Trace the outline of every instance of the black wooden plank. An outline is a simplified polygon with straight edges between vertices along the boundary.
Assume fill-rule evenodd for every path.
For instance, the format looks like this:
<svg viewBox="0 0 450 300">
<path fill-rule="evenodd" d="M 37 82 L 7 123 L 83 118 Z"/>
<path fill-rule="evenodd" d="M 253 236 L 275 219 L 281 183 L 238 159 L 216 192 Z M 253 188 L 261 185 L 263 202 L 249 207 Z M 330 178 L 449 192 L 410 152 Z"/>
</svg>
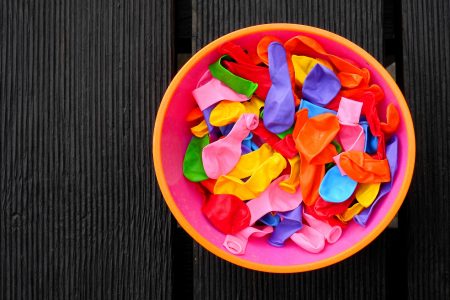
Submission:
<svg viewBox="0 0 450 300">
<path fill-rule="evenodd" d="M 194 299 L 227 299 L 231 298 L 258 299 L 293 298 L 310 299 L 380 299 L 389 294 L 386 290 L 387 282 L 390 278 L 386 275 L 388 268 L 386 262 L 390 256 L 388 246 L 388 235 L 384 232 L 376 241 L 356 255 L 332 267 L 307 273 L 290 275 L 260 273 L 237 267 L 214 256 L 197 244 L 194 245 Z M 193 49 L 197 50 L 219 36 L 239 28 L 256 24 L 275 22 L 290 22 L 316 26 L 333 31 L 346 37 L 360 45 L 381 60 L 383 56 L 383 12 L 382 1 L 373 1 L 369 0 L 353 2 L 342 0 L 310 1 L 306 0 L 300 1 L 209 1 L 193 0 Z"/>
<path fill-rule="evenodd" d="M 383 52 L 383 15 L 382 0 L 371 1 L 367 0 L 359 1 L 331 0 L 323 0 L 319 1 L 313 0 L 290 1 L 276 0 L 246 1 L 218 0 L 209 1 L 193 0 L 193 47 L 194 51 L 199 49 L 219 36 L 240 28 L 257 24 L 281 22 L 295 23 L 315 26 L 335 32 L 353 41 L 371 53 L 377 59 L 381 60 Z"/>
<path fill-rule="evenodd" d="M 0 299 L 115 299 L 166 299 L 171 297 L 171 217 L 157 188 L 151 158 L 151 134 L 156 111 L 163 92 L 169 81 L 172 69 L 172 2 L 138 0 L 94 1 L 29 1 L 3 0 L 0 4 L 0 282 Z"/>
<path fill-rule="evenodd" d="M 417 144 L 416 168 L 411 191 L 405 209 L 407 221 L 404 225 L 407 234 L 408 281 L 409 299 L 450 299 L 450 209 L 449 198 L 450 154 L 449 150 L 450 135 L 449 108 L 450 88 L 450 4 L 448 0 L 429 1 L 423 0 L 402 1 L 403 20 L 404 82 L 405 93 L 411 109 L 415 125 Z"/>
</svg>

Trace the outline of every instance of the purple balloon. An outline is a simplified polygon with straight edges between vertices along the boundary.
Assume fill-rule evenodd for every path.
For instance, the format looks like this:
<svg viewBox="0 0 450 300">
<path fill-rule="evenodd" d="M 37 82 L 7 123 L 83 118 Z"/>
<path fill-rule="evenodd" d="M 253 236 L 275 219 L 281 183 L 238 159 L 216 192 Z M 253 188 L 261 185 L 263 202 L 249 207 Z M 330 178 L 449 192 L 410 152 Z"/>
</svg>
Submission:
<svg viewBox="0 0 450 300">
<path fill-rule="evenodd" d="M 386 147 L 386 156 L 388 160 L 390 168 L 391 180 L 390 182 L 384 183 L 381 185 L 380 190 L 375 200 L 372 205 L 367 208 L 353 218 L 355 222 L 364 227 L 367 225 L 368 220 L 374 209 L 379 200 L 385 196 L 386 194 L 390 192 L 396 171 L 397 167 L 398 153 L 398 138 L 394 135 L 389 142 Z"/>
<path fill-rule="evenodd" d="M 285 49 L 279 42 L 272 42 L 268 48 L 269 71 L 272 84 L 270 88 L 265 101 L 264 116 L 263 120 L 266 128 L 273 133 L 280 133 L 285 131 L 293 125 L 295 113 L 295 103 L 291 83 Z"/>
<path fill-rule="evenodd" d="M 202 111 L 204 118 L 205 122 L 206 122 L 210 137 L 211 138 L 211 142 L 216 140 L 221 136 L 221 132 L 219 128 L 212 125 L 209 120 L 210 120 L 210 115 L 213 109 L 215 108 L 216 104 L 213 104 Z"/>
<path fill-rule="evenodd" d="M 315 104 L 320 106 L 324 106 L 328 104 L 337 94 L 341 88 L 341 84 L 334 72 L 320 64 L 316 64 L 306 77 L 304 83 L 302 90 L 303 98 Z"/>
<path fill-rule="evenodd" d="M 282 247 L 287 239 L 295 233 L 302 228 L 303 224 L 302 223 L 302 206 L 301 203 L 298 207 L 293 210 L 286 212 L 278 213 L 284 217 L 284 218 L 275 228 L 268 241 L 272 245 L 276 247 Z"/>
</svg>

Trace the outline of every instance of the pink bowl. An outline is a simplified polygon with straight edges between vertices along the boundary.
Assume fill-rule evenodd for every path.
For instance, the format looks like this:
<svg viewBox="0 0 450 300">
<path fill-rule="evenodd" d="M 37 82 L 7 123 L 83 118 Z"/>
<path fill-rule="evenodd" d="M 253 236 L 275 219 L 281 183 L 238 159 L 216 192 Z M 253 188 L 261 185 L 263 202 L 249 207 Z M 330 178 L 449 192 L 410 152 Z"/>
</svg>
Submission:
<svg viewBox="0 0 450 300">
<path fill-rule="evenodd" d="M 269 272 L 300 272 L 320 268 L 340 261 L 359 251 L 377 237 L 391 221 L 402 204 L 410 184 L 414 167 L 415 155 L 415 141 L 413 123 L 405 100 L 396 83 L 384 68 L 370 55 L 352 42 L 330 32 L 307 26 L 288 24 L 266 24 L 242 29 L 221 37 L 208 45 L 195 54 L 178 73 L 170 85 L 163 99 L 157 115 L 154 132 L 153 155 L 157 179 L 167 204 L 181 226 L 201 245 L 218 256 L 238 265 L 257 270 Z M 224 43 L 232 41 L 246 48 L 255 47 L 261 38 L 268 35 L 276 36 L 283 41 L 300 34 L 314 38 L 330 53 L 350 59 L 360 66 L 369 69 L 373 82 L 381 86 L 385 93 L 385 100 L 380 109 L 384 112 L 384 107 L 389 103 L 395 103 L 401 113 L 401 123 L 397 133 L 399 144 L 398 169 L 391 192 L 377 205 L 366 228 L 361 227 L 352 221 L 343 233 L 339 241 L 334 244 L 327 244 L 323 252 L 315 254 L 304 251 L 290 241 L 282 248 L 276 248 L 268 244 L 265 239 L 250 239 L 244 255 L 236 256 L 230 253 L 222 246 L 225 236 L 210 225 L 201 212 L 202 198 L 194 184 L 184 178 L 182 168 L 184 154 L 191 137 L 190 129 L 184 117 L 197 105 L 191 93 L 198 81 L 209 65 L 219 58 L 217 48 Z"/>
</svg>

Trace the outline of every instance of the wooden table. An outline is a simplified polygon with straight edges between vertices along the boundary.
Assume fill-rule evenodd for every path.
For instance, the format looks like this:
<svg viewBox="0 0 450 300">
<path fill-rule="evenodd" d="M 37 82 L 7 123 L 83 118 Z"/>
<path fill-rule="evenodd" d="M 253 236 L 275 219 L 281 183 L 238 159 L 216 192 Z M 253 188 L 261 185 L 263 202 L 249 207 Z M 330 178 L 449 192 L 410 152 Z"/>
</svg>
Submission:
<svg viewBox="0 0 450 300">
<path fill-rule="evenodd" d="M 164 299 L 171 298 L 218 299 L 379 299 L 394 297 L 416 299 L 450 299 L 450 201 L 449 197 L 450 83 L 450 4 L 448 0 L 359 0 L 286 0 L 241 1 L 237 0 L 188 1 L 120 0 L 41 1 L 1 0 L 0 8 L 0 299 Z M 409 194 L 399 214 L 397 227 L 385 230 L 371 245 L 339 264 L 313 272 L 288 275 L 267 274 L 242 269 L 215 257 L 193 242 L 172 218 L 157 187 L 152 164 L 151 144 L 152 130 L 156 112 L 163 93 L 184 57 L 221 35 L 245 26 L 273 22 L 288 22 L 313 25 L 336 32 L 359 44 L 387 66 L 395 69 L 397 81 L 404 92 L 414 118 L 417 141 L 417 156 L 415 173 Z"/>
</svg>

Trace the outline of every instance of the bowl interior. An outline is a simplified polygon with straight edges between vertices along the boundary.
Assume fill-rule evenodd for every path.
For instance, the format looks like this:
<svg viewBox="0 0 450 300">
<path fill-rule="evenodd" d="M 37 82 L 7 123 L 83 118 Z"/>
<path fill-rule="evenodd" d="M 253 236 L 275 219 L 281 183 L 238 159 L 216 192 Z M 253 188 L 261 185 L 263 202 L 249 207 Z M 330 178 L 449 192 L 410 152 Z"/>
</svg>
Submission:
<svg viewBox="0 0 450 300">
<path fill-rule="evenodd" d="M 163 117 L 160 140 L 161 162 L 166 184 L 173 200 L 171 210 L 178 209 L 180 214 L 176 215 L 179 222 L 190 227 L 188 231 L 195 239 L 217 255 L 228 260 L 234 256 L 222 247 L 225 236 L 211 226 L 201 213 L 202 198 L 194 184 L 185 179 L 182 172 L 182 164 L 186 148 L 191 138 L 190 129 L 185 121 L 185 117 L 196 104 L 191 93 L 201 76 L 206 70 L 209 64 L 218 59 L 219 55 L 216 50 L 219 43 L 208 51 L 201 51 L 185 66 L 183 76 L 174 89 L 173 95 L 168 99 L 167 109 Z M 399 140 L 399 148 L 398 167 L 392 190 L 383 200 L 379 202 L 366 228 L 361 227 L 353 222 L 345 229 L 339 241 L 334 244 L 327 244 L 323 252 L 315 254 L 304 251 L 290 241 L 282 248 L 276 248 L 268 244 L 264 238 L 250 238 L 245 254 L 241 256 L 233 258 L 233 262 L 243 265 L 247 262 L 273 266 L 294 266 L 305 265 L 329 259 L 343 252 L 347 252 L 376 228 L 386 215 L 393 207 L 395 201 L 403 202 L 403 197 L 397 197 L 400 188 L 405 178 L 405 171 L 408 160 L 408 144 L 415 141 L 408 141 L 407 129 L 404 120 L 411 117 L 405 115 L 405 111 L 401 111 L 402 121 L 397 133 Z M 249 32 L 230 39 L 222 38 L 223 42 L 232 41 L 246 48 L 255 47 L 261 38 L 268 35 L 273 35 L 284 41 L 296 35 L 301 34 L 315 38 L 330 53 L 350 59 L 360 66 L 370 70 L 372 82 L 381 86 L 385 93 L 385 99 L 380 108 L 381 112 L 385 112 L 385 106 L 389 103 L 395 103 L 399 107 L 399 100 L 395 98 L 393 91 L 383 77 L 387 73 L 381 74 L 361 56 L 355 52 L 356 47 L 351 49 L 326 36 L 311 32 L 309 30 L 296 28 L 283 30 L 261 30 L 257 32 Z M 401 104 L 406 107 L 406 102 Z M 404 102 L 403 97 L 400 101 Z"/>
</svg>

